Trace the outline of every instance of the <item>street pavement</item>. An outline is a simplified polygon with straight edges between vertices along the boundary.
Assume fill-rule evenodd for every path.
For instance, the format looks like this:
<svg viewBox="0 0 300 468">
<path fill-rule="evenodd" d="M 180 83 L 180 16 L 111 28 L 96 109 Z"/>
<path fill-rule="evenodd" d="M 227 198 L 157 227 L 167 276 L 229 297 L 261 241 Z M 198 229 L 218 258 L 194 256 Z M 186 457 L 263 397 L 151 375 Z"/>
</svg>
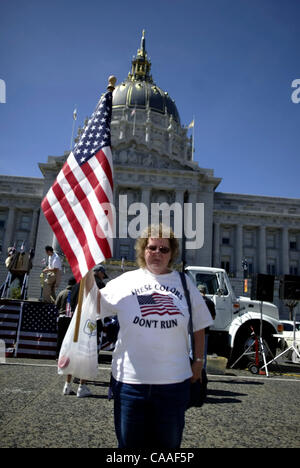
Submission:
<svg viewBox="0 0 300 468">
<path fill-rule="evenodd" d="M 6 364 L 0 364 L 0 448 L 102 448 L 111 449 L 117 447 L 113 421 L 113 401 L 109 401 L 107 397 L 110 374 L 110 359 L 105 357 L 99 365 L 99 373 L 97 381 L 88 384 L 94 396 L 80 399 L 76 397 L 77 384 L 73 384 L 74 395 L 62 396 L 63 378 L 58 375 L 55 361 L 16 359 L 6 359 Z M 269 376 L 255 375 L 246 370 L 226 369 L 221 359 L 217 358 L 208 361 L 209 393 L 205 405 L 201 408 L 191 408 L 186 413 L 186 423 L 181 449 L 214 448 L 300 448 L 300 366 L 285 367 L 278 372 L 270 372 Z"/>
</svg>

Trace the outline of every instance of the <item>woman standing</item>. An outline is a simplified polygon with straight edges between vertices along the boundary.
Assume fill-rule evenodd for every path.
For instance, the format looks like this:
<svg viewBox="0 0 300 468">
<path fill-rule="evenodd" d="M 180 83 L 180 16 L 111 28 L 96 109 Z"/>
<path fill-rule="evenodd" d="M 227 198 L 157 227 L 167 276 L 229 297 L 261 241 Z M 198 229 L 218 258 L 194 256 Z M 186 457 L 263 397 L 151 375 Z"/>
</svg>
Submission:
<svg viewBox="0 0 300 468">
<path fill-rule="evenodd" d="M 101 318 L 114 315 L 118 316 L 120 329 L 112 361 L 115 430 L 120 448 L 151 448 L 156 447 L 174 449 L 180 447 L 184 427 L 186 406 L 189 399 L 190 382 L 201 377 L 204 352 L 204 329 L 212 323 L 211 316 L 197 288 L 187 276 L 187 281 L 190 293 L 193 313 L 193 324 L 195 343 L 195 359 L 191 369 L 189 357 L 189 346 L 188 329 L 189 313 L 179 273 L 172 270 L 172 265 L 178 254 L 178 243 L 170 229 L 161 226 L 150 226 L 144 236 L 138 239 L 136 245 L 137 259 L 140 269 L 123 274 L 110 282 L 101 292 Z"/>
</svg>

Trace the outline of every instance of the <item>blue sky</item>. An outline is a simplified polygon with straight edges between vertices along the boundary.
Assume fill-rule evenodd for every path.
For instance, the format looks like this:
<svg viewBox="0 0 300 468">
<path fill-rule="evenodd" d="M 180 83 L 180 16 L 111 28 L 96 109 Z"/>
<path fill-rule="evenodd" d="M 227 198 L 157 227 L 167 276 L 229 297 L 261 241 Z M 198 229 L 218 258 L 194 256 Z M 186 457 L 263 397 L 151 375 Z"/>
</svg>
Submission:
<svg viewBox="0 0 300 468">
<path fill-rule="evenodd" d="M 300 2 L 295 0 L 154 0 L 147 2 L 132 0 L 110 2 L 99 0 L 0 0 L 0 78 L 6 82 L 6 103 L 0 103 L 0 174 L 36 177 L 42 177 L 37 163 L 46 161 L 49 155 L 59 156 L 69 149 L 72 130 L 72 115 L 75 104 L 78 111 L 77 127 L 92 113 L 101 94 L 106 88 L 108 75 L 115 74 L 119 83 L 127 76 L 133 56 L 139 47 L 142 29 L 146 29 L 146 48 L 152 62 L 152 74 L 155 82 L 175 100 L 183 125 L 187 125 L 195 115 L 195 159 L 201 167 L 214 169 L 215 176 L 224 178 L 217 191 L 272 196 L 300 198 L 299 180 L 300 172 L 300 105 L 292 102 L 292 81 L 300 78 Z"/>
</svg>

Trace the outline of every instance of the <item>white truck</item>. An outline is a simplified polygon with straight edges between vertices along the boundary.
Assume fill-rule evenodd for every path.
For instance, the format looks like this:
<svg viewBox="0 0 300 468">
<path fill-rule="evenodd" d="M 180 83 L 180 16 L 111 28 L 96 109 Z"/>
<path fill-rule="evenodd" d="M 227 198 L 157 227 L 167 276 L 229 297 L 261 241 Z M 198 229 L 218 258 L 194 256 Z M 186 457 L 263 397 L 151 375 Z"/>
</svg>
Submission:
<svg viewBox="0 0 300 468">
<path fill-rule="evenodd" d="M 279 317 L 278 307 L 272 303 L 253 300 L 247 297 L 236 297 L 228 276 L 225 270 L 217 268 L 194 266 L 189 266 L 185 268 L 186 273 L 193 279 L 197 286 L 202 285 L 206 286 L 207 296 L 215 302 L 216 314 L 216 318 L 213 324 L 210 328 L 209 347 L 209 351 L 228 358 L 228 366 L 230 366 L 238 360 L 237 367 L 244 367 L 249 360 L 252 352 L 254 358 L 254 340 L 253 336 L 259 336 L 260 332 L 261 316 L 262 318 L 262 336 L 264 341 L 272 354 L 275 355 L 278 340 L 272 336 L 278 333 Z M 244 352 L 248 350 L 251 343 L 253 344 L 248 353 L 240 359 Z"/>
</svg>

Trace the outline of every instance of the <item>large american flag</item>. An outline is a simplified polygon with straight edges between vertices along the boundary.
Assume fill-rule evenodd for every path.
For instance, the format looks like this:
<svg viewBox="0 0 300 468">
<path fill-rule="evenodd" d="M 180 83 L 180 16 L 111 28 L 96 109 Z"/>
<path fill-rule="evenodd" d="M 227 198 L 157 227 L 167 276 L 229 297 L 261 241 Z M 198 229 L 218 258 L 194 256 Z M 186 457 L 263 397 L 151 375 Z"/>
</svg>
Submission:
<svg viewBox="0 0 300 468">
<path fill-rule="evenodd" d="M 16 343 L 17 339 L 17 334 L 20 314 L 21 304 L 19 301 L 3 300 L 2 298 L 0 308 L 0 339 L 4 340 L 6 345 L 6 349 L 7 353 L 12 354 L 14 353 L 14 347 Z"/>
<path fill-rule="evenodd" d="M 56 355 L 57 329 L 57 311 L 52 304 L 46 304 L 40 303 L 36 304 L 31 302 L 22 302 L 21 320 L 18 331 L 15 356 L 18 357 L 55 359 Z"/>
<path fill-rule="evenodd" d="M 96 264 L 112 256 L 113 220 L 112 210 L 113 196 L 113 167 L 112 160 L 110 126 L 112 110 L 112 92 L 109 91 L 103 95 L 90 119 L 87 124 L 79 141 L 69 156 L 53 185 L 42 202 L 42 209 L 62 249 L 68 260 L 77 282 Z"/>
<path fill-rule="evenodd" d="M 149 315 L 156 314 L 161 316 L 166 314 L 171 315 L 183 315 L 180 311 L 174 304 L 173 299 L 171 296 L 154 292 L 150 295 L 138 295 L 137 297 L 141 312 L 142 318 Z"/>
<path fill-rule="evenodd" d="M 7 357 L 19 357 L 55 359 L 56 355 L 57 327 L 57 320 L 58 312 L 55 304 L 47 304 L 39 302 L 3 300 L 2 298 L 0 306 L 0 339 L 4 340 L 6 348 L 6 353 Z"/>
</svg>

